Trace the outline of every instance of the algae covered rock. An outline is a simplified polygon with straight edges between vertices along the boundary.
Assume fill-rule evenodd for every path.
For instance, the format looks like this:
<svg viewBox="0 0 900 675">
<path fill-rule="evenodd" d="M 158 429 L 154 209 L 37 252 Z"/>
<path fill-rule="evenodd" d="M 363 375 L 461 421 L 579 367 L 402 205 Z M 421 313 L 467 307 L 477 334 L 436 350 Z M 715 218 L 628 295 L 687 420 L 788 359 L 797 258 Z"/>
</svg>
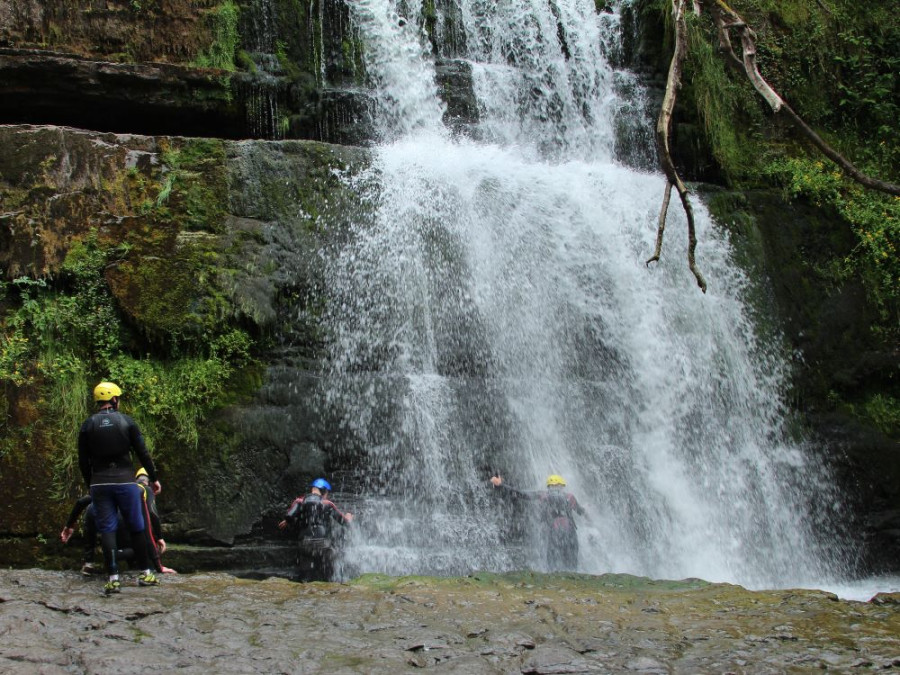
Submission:
<svg viewBox="0 0 900 675">
<path fill-rule="evenodd" d="M 74 459 L 74 434 L 88 410 L 89 389 L 98 378 L 114 378 L 125 391 L 123 406 L 141 425 L 168 489 L 161 502 L 170 537 L 225 542 L 249 531 L 267 509 L 279 507 L 308 471 L 321 471 L 323 459 L 307 417 L 298 416 L 293 425 L 278 424 L 279 433 L 244 435 L 242 429 L 259 427 L 273 408 L 265 392 L 279 359 L 294 359 L 279 342 L 281 332 L 291 335 L 292 353 L 307 359 L 294 372 L 303 406 L 313 407 L 313 389 L 303 384 L 303 369 L 312 367 L 320 352 L 313 290 L 321 286 L 319 252 L 353 214 L 357 198 L 344 181 L 368 164 L 365 151 L 305 142 L 256 143 L 173 137 L 121 136 L 50 127 L 0 127 L 0 260 L 3 266 L 3 402 L 7 415 L 21 422 L 2 437 L 0 481 L 10 498 L 2 509 L 3 535 L 32 535 L 60 528 L 71 499 L 83 490 Z M 290 464 L 300 469 L 287 488 L 279 482 Z"/>
</svg>

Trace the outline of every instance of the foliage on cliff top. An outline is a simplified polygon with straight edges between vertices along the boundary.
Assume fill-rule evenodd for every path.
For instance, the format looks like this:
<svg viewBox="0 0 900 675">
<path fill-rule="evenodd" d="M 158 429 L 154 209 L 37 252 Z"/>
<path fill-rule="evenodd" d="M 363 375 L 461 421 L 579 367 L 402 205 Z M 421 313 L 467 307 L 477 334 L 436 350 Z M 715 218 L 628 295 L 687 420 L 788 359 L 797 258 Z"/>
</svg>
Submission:
<svg viewBox="0 0 900 675">
<path fill-rule="evenodd" d="M 236 70 L 235 59 L 240 42 L 238 27 L 240 8 L 233 0 L 225 0 L 208 15 L 208 19 L 212 41 L 208 48 L 202 51 L 195 60 L 197 66 L 215 68 L 231 72 Z"/>
</svg>

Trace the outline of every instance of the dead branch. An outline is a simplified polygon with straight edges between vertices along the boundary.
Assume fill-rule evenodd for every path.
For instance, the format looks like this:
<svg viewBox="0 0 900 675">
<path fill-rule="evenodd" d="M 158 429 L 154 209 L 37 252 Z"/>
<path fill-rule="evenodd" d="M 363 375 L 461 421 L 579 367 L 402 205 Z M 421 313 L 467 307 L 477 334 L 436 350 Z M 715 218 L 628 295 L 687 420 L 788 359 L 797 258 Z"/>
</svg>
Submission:
<svg viewBox="0 0 900 675">
<path fill-rule="evenodd" d="M 658 219 L 658 230 L 654 254 L 645 262 L 648 267 L 651 262 L 658 262 L 660 258 L 669 204 L 670 202 L 672 187 L 672 183 L 667 180 L 662 203 Z"/>
<path fill-rule="evenodd" d="M 726 55 L 730 62 L 740 64 L 741 68 L 757 91 L 765 100 L 775 114 L 783 114 L 792 122 L 811 143 L 836 164 L 851 178 L 866 187 L 900 197 L 900 185 L 895 184 L 868 176 L 820 137 L 781 97 L 769 84 L 759 71 L 756 58 L 755 34 L 742 18 L 722 0 L 716 0 L 709 6 L 718 30 L 720 47 Z M 740 34 L 742 49 L 742 59 L 735 54 L 728 33 L 730 29 L 737 29 Z"/>
<path fill-rule="evenodd" d="M 668 201 L 672 185 L 677 189 L 687 219 L 689 240 L 688 249 L 688 258 L 689 266 L 702 291 L 706 292 L 707 286 L 705 280 L 696 265 L 695 257 L 696 239 L 694 217 L 687 190 L 677 171 L 671 156 L 669 144 L 669 132 L 678 90 L 681 85 L 682 68 L 687 48 L 687 31 L 685 19 L 685 0 L 672 0 L 672 10 L 675 29 L 675 47 L 669 70 L 664 97 L 657 123 L 656 134 L 657 146 L 663 171 L 667 177 L 668 183 L 664 205 L 660 215 L 661 222 L 657 237 L 657 250 L 647 263 L 659 260 L 665 219 L 668 209 Z"/>
</svg>

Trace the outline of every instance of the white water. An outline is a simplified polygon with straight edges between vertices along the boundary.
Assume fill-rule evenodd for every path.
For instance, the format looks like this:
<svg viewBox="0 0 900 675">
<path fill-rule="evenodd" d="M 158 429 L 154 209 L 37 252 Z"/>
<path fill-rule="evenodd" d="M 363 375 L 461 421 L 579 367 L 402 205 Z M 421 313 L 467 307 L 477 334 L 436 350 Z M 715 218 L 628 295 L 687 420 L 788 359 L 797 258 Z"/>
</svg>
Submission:
<svg viewBox="0 0 900 675">
<path fill-rule="evenodd" d="M 487 483 L 494 470 L 520 489 L 539 489 L 548 473 L 560 473 L 588 513 L 579 526 L 580 572 L 625 572 L 659 578 L 698 577 L 756 587 L 824 586 L 839 576 L 841 551 L 829 526 L 841 503 L 803 442 L 788 439 L 782 395 L 786 367 L 776 334 L 759 338 L 744 297 L 750 281 L 734 266 L 727 238 L 698 203 L 698 261 L 711 285 L 708 294 L 700 293 L 684 262 L 684 217 L 671 210 L 663 262 L 650 270 L 643 264 L 653 249 L 663 179 L 616 163 L 613 118 L 624 105 L 614 90 L 617 77 L 603 57 L 616 19 L 595 14 L 593 0 L 457 0 L 481 116 L 470 137 L 453 137 L 443 124 L 432 58 L 416 15 L 404 16 L 393 0 L 347 0 L 365 41 L 367 69 L 378 94 L 379 144 L 374 168 L 359 184 L 372 208 L 331 263 L 333 366 L 324 384 L 329 408 L 340 416 L 346 445 L 338 450 L 365 468 L 364 492 L 345 562 L 355 571 L 461 574 L 474 569 L 545 568 L 535 531 Z"/>
</svg>

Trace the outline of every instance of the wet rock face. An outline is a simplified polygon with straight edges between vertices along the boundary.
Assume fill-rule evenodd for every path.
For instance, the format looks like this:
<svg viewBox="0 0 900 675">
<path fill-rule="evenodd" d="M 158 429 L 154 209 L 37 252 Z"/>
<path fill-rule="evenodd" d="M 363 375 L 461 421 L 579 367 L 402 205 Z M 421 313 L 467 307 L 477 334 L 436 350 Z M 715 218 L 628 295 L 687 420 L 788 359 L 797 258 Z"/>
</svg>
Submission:
<svg viewBox="0 0 900 675">
<path fill-rule="evenodd" d="M 362 42 L 350 20 L 346 4 L 337 0 L 308 3 L 275 0 L 237 5 L 214 1 L 158 0 L 95 3 L 90 0 L 42 2 L 0 1 L 0 124 L 49 124 L 116 133 L 195 136 L 222 138 L 295 138 L 356 145 L 371 141 L 370 93 L 363 88 Z M 472 120 L 475 114 L 470 70 L 460 61 L 440 62 L 437 79 L 448 108 L 448 120 L 455 128 Z"/>
<path fill-rule="evenodd" d="M 856 242 L 851 229 L 835 214 L 804 202 L 786 203 L 780 191 L 732 191 L 700 185 L 702 197 L 718 221 L 729 228 L 739 263 L 755 277 L 767 279 L 767 296 L 747 298 L 761 324 L 779 317 L 778 327 L 793 353 L 791 407 L 804 414 L 814 443 L 829 450 L 820 454 L 834 465 L 835 474 L 852 505 L 846 526 L 862 533 L 864 567 L 877 573 L 896 571 L 900 555 L 900 441 L 848 413 L 846 406 L 835 406 L 835 399 L 861 402 L 875 395 L 890 395 L 900 370 L 900 351 L 870 327 L 878 322 L 877 310 L 866 295 L 861 279 L 851 275 L 837 282 L 824 273 L 835 256 L 850 256 Z"/>
<path fill-rule="evenodd" d="M 318 223 L 332 223 L 338 231 L 353 217 L 355 197 L 334 174 L 352 173 L 367 165 L 367 153 L 358 149 L 295 141 L 268 143 L 97 134 L 53 127 L 0 127 L 0 262 L 6 278 L 59 279 L 68 254 L 93 236 L 101 246 L 128 244 L 128 253 L 103 269 L 101 282 L 113 298 L 122 328 L 135 327 L 135 336 L 152 336 L 155 344 L 166 344 L 175 334 L 213 334 L 223 315 L 236 317 L 258 335 L 259 362 L 235 386 L 235 397 L 206 418 L 197 451 L 188 452 L 169 435 L 156 434 L 155 456 L 164 472 L 167 498 L 160 501 L 167 537 L 191 543 L 231 543 L 265 517 L 272 526 L 295 495 L 304 492 L 311 475 L 324 473 L 321 439 L 312 423 L 319 344 L 313 323 L 298 325 L 319 278 L 317 252 L 330 235 Z M 19 455 L 0 456 L 0 486 L 8 498 L 0 509 L 0 536 L 14 536 L 43 550 L 22 555 L 0 544 L 0 560 L 8 564 L 33 564 L 53 547 L 41 544 L 63 525 L 71 501 L 48 497 L 53 460 L 62 450 L 51 442 L 34 443 Z M 42 417 L 36 401 L 28 399 L 42 387 L 24 387 L 16 393 L 9 387 L 4 402 L 17 426 L 33 425 Z M 158 197 L 169 176 L 178 175 L 164 204 Z M 284 341 L 263 336 L 278 325 Z M 74 476 L 71 497 L 82 489 L 80 477 Z M 58 292 L 72 294 L 72 287 L 59 283 Z"/>
<path fill-rule="evenodd" d="M 192 136 L 208 136 L 213 129 L 220 138 L 241 138 L 247 136 L 247 116 L 241 101 L 233 97 L 228 80 L 211 71 L 166 64 L 119 64 L 33 50 L 0 49 L 0 76 L 3 82 L 3 95 L 0 99 L 0 121 L 9 124 L 53 124 L 120 133 L 166 134 Z"/>
<path fill-rule="evenodd" d="M 896 604 L 843 602 L 817 591 L 750 592 L 733 586 L 685 582 L 665 583 L 623 576 L 481 575 L 458 579 L 364 577 L 350 584 L 298 584 L 279 579 L 248 581 L 221 574 L 167 576 L 159 588 L 139 588 L 128 578 L 120 595 L 103 598 L 98 580 L 86 580 L 72 573 L 22 570 L 0 572 L 0 631 L 4 636 L 0 667 L 7 672 L 142 672 L 151 669 L 207 672 L 213 665 L 218 672 L 391 673 L 438 666 L 442 672 L 468 673 L 721 672 L 745 673 L 859 669 L 863 671 L 900 668 L 900 609 Z"/>
</svg>

